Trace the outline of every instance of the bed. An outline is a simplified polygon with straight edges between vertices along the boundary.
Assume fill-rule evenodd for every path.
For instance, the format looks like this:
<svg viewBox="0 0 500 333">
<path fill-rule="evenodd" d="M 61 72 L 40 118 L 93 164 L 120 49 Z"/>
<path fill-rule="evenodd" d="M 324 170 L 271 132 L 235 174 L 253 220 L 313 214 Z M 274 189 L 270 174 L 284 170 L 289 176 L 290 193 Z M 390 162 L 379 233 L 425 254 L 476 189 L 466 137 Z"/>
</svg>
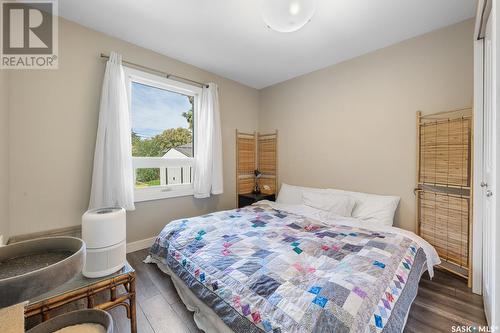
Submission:
<svg viewBox="0 0 500 333">
<path fill-rule="evenodd" d="M 189 310 L 194 311 L 194 319 L 199 328 L 208 332 L 402 332 L 410 307 L 416 295 L 420 277 L 426 269 L 432 277 L 433 266 L 439 263 L 439 257 L 431 245 L 413 233 L 355 215 L 353 206 L 353 216 L 342 216 L 327 208 L 332 192 L 325 198 L 312 194 L 317 205 L 304 205 L 305 197 L 279 200 L 288 197 L 280 191 L 277 203 L 265 201 L 244 208 L 213 213 L 202 216 L 174 221 L 166 225 L 156 239 L 145 262 L 156 263 L 161 270 L 170 275 L 181 298 Z M 372 215 L 392 214 L 380 209 L 380 201 Z M 354 203 L 366 211 L 359 198 L 354 198 Z"/>
</svg>

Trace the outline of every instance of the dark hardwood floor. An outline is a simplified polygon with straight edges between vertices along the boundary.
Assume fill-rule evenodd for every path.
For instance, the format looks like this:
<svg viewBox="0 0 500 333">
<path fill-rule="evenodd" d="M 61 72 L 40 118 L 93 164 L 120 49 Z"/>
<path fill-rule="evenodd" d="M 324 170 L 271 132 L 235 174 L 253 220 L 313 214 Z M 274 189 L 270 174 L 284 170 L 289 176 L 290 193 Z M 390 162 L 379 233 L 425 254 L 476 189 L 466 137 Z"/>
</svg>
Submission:
<svg viewBox="0 0 500 333">
<path fill-rule="evenodd" d="M 451 332 L 452 325 L 487 325 L 483 309 L 482 297 L 474 294 L 468 289 L 465 281 L 443 271 L 436 271 L 435 277 L 431 280 L 426 272 L 420 283 L 418 294 L 411 308 L 406 327 L 404 332 L 428 333 L 433 332 Z M 154 265 L 141 263 L 147 254 L 147 250 L 141 250 L 127 255 L 130 264 L 137 270 L 137 316 L 139 333 L 194 333 L 201 332 L 194 323 L 192 314 L 185 307 L 178 296 L 170 279 Z M 120 307 L 111 310 L 115 325 L 115 333 L 130 333 L 129 321 L 126 317 L 124 308 Z"/>
<path fill-rule="evenodd" d="M 441 271 L 436 269 L 434 278 L 430 280 L 428 273 L 425 273 L 420 282 L 417 297 L 412 305 L 404 332 L 452 332 L 452 326 L 456 325 L 465 326 L 478 326 L 487 325 L 483 307 L 483 301 L 481 296 L 472 293 L 468 287 L 466 281 L 445 271 Z"/>
<path fill-rule="evenodd" d="M 157 265 L 145 264 L 141 261 L 147 256 L 148 250 L 142 250 L 127 254 L 127 258 L 130 264 L 136 271 L 136 285 L 137 317 L 138 333 L 197 333 L 202 331 L 198 329 L 194 322 L 192 313 L 188 311 L 180 299 L 169 277 L 158 269 Z M 130 326 L 124 307 L 119 307 L 110 311 L 115 323 L 115 329 L 114 333 L 130 333 Z"/>
</svg>

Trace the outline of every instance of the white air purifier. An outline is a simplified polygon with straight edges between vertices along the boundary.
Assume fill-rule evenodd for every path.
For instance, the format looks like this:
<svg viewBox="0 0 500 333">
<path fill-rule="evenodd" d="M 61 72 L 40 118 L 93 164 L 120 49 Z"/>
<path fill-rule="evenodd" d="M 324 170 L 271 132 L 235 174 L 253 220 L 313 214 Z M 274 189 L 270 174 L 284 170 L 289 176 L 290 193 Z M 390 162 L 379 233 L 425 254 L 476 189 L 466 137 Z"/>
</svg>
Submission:
<svg viewBox="0 0 500 333">
<path fill-rule="evenodd" d="M 100 277 L 112 274 L 122 268 L 126 262 L 126 213 L 123 208 L 115 207 L 110 208 L 102 208 L 87 211 L 82 217 L 82 238 L 86 244 L 87 251 L 85 264 L 82 272 L 85 277 L 92 278 Z"/>
</svg>

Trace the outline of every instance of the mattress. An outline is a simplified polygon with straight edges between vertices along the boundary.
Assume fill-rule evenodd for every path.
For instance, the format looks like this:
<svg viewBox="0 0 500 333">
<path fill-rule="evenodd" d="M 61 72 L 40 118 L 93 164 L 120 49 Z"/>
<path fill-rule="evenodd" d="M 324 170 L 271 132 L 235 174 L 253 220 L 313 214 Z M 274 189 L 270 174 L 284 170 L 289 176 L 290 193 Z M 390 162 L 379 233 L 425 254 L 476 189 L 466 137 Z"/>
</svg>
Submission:
<svg viewBox="0 0 500 333">
<path fill-rule="evenodd" d="M 269 332 L 399 332 L 403 329 L 411 303 L 415 296 L 422 271 L 440 261 L 432 247 L 415 235 L 396 228 L 363 226 L 354 220 L 342 218 L 325 221 L 319 216 L 290 207 L 282 207 L 269 203 L 170 222 L 161 232 L 151 249 L 151 260 L 170 273 L 183 300 L 191 310 L 195 309 L 195 321 L 205 331 Z"/>
</svg>

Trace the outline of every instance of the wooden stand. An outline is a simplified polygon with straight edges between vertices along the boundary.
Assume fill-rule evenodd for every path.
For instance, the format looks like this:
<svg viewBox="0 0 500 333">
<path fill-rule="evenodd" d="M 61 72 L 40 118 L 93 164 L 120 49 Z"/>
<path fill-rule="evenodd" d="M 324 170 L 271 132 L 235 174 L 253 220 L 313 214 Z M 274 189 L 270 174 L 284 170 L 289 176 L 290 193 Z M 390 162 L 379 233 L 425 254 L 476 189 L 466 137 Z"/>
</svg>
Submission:
<svg viewBox="0 0 500 333">
<path fill-rule="evenodd" d="M 25 310 L 25 318 L 37 315 L 42 315 L 42 321 L 50 320 L 50 311 L 72 302 L 84 299 L 87 300 L 87 308 L 94 309 L 108 310 L 120 306 L 124 306 L 131 325 L 131 333 L 137 333 L 136 310 L 136 282 L 135 271 L 129 266 L 130 270 L 126 270 L 121 274 L 113 274 L 111 278 L 97 279 L 92 283 L 85 283 L 92 280 L 81 279 L 82 285 L 80 288 L 72 289 L 73 285 L 68 284 L 68 290 L 57 293 L 53 296 L 49 296 L 33 302 L 29 303 Z M 109 291 L 109 300 L 96 304 L 95 296 L 98 292 Z M 125 292 L 117 294 L 117 287 L 124 286 Z"/>
</svg>

